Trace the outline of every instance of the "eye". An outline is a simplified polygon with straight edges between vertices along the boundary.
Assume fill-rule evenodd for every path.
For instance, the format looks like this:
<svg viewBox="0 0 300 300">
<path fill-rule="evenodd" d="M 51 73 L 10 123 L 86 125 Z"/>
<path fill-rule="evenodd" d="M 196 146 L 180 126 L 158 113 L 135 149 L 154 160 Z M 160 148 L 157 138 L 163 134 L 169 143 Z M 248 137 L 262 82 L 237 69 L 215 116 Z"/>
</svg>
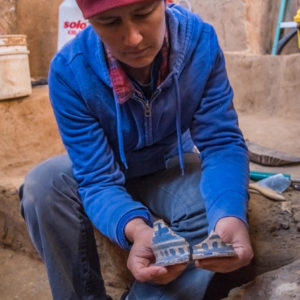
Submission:
<svg viewBox="0 0 300 300">
<path fill-rule="evenodd" d="M 145 18 L 150 15 L 151 15 L 154 10 L 154 8 L 150 7 L 152 8 L 150 8 L 146 10 L 141 11 L 135 15 L 137 16 L 135 17 L 141 18 Z"/>
<path fill-rule="evenodd" d="M 121 21 L 119 20 L 112 20 L 114 21 L 105 22 L 101 22 L 101 24 L 108 27 L 111 26 L 115 26 L 121 23 Z"/>
<path fill-rule="evenodd" d="M 95 18 L 95 19 L 92 20 L 98 24 L 105 26 L 113 26 L 118 24 L 122 21 L 120 19 L 116 18 L 100 19 Z"/>
<path fill-rule="evenodd" d="M 142 17 L 140 18 L 146 17 L 152 13 L 150 12 L 146 12 L 148 13 L 140 13 L 135 16 L 140 17 Z"/>
</svg>

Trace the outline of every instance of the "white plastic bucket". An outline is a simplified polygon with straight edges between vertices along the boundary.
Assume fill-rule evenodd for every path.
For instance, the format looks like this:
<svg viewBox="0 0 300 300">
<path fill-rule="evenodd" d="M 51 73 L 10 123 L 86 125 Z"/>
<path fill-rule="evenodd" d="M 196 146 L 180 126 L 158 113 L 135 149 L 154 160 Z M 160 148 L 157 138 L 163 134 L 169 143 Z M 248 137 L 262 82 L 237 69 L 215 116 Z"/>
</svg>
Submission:
<svg viewBox="0 0 300 300">
<path fill-rule="evenodd" d="M 8 99 L 13 98 L 30 95 L 32 92 L 30 74 L 29 63 L 28 56 L 29 52 L 27 49 L 26 39 L 26 35 L 0 35 L 0 100 Z"/>
</svg>

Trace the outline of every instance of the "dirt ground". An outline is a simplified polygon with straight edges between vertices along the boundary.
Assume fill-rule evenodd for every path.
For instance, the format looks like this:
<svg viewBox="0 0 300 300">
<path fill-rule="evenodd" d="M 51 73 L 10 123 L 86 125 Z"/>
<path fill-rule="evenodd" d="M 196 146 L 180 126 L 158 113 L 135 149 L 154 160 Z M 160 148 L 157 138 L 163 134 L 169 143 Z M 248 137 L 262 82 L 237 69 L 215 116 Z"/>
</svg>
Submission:
<svg viewBox="0 0 300 300">
<path fill-rule="evenodd" d="M 238 285 L 245 282 L 248 276 L 249 281 L 256 275 L 279 268 L 300 258 L 300 191 L 296 191 L 291 188 L 283 194 L 287 197 L 285 202 L 276 202 L 268 199 L 256 193 L 252 193 L 249 205 L 249 220 L 251 237 L 255 253 L 255 257 L 246 277 L 240 282 L 241 278 L 234 283 Z M 30 257 L 22 252 L 16 252 L 9 249 L 0 248 L 0 294 L 2 300 L 19 299 L 27 300 L 32 299 L 40 299 L 47 300 L 51 298 L 44 266 L 36 257 Z M 239 113 L 240 125 L 246 138 L 257 143 L 296 155 L 300 153 L 300 142 L 298 138 L 300 130 L 299 120 L 292 119 L 276 118 L 269 117 L 265 114 L 255 115 Z M 300 166 L 272 168 L 251 164 L 251 169 L 287 173 L 300 177 Z M 7 230 L 2 232 L 2 240 L 6 239 L 8 243 L 22 250 L 30 248 L 30 244 L 20 247 L 18 240 L 18 233 L 9 231 L 10 224 L 6 224 Z M 11 165 L 9 177 L 17 177 L 31 167 L 30 163 L 22 166 L 15 166 Z M 116 278 L 108 280 L 109 290 L 116 300 L 122 291 L 116 289 Z M 215 294 L 208 300 L 219 299 Z M 37 158 L 32 152 L 32 162 Z M 230 278 L 236 281 L 236 277 L 234 273 Z M 10 201 L 6 193 L 5 201 Z M 19 236 L 24 233 L 20 228 Z M 11 197 L 15 200 L 15 191 Z"/>
<path fill-rule="evenodd" d="M 291 262 L 300 257 L 300 192 L 290 188 L 282 194 L 287 198 L 285 202 L 278 202 L 270 200 L 260 195 L 252 193 L 249 205 L 249 214 L 250 232 L 256 256 L 253 260 L 257 267 L 257 272 L 264 272 L 268 269 L 274 269 Z M 245 137 L 252 141 L 277 150 L 300 156 L 300 143 L 299 139 L 300 127 L 300 123 L 298 119 L 277 118 L 271 117 L 264 114 L 249 115 L 240 113 L 240 125 L 244 133 Z M 300 178 L 300 165 L 277 167 L 268 167 L 250 163 L 250 169 L 253 170 L 278 173 L 280 172 L 290 174 L 294 177 Z"/>
<path fill-rule="evenodd" d="M 9 249 L 2 248 L 0 251 L 0 263 L 1 267 L 0 276 L 0 298 L 4 300 L 18 300 L 16 299 L 25 300 L 33 299 L 40 300 L 51 300 L 51 295 L 44 265 L 39 261 L 22 254 Z"/>
</svg>

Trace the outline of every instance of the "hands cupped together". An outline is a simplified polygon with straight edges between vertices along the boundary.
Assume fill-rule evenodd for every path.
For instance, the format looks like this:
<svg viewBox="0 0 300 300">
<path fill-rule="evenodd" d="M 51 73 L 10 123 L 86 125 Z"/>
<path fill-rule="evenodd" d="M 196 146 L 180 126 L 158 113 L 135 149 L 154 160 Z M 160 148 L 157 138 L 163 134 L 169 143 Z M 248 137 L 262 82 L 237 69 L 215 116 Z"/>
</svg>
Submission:
<svg viewBox="0 0 300 300">
<path fill-rule="evenodd" d="M 128 223 L 125 229 L 125 233 L 128 239 L 133 242 L 127 262 L 127 266 L 135 278 L 137 280 L 142 282 L 149 281 L 159 284 L 168 284 L 180 276 L 185 269 L 187 265 L 186 263 L 164 267 L 154 265 L 155 257 L 151 249 L 151 245 L 153 233 L 153 229 L 146 224 L 142 219 L 134 219 Z M 237 257 L 224 258 L 211 258 L 195 261 L 195 266 L 201 268 L 216 272 L 224 273 L 233 271 L 249 264 L 253 256 L 253 252 L 250 241 L 248 231 L 245 224 L 240 219 L 232 217 L 227 217 L 219 220 L 215 228 L 216 233 L 221 237 L 224 242 L 232 244 L 234 249 L 237 254 Z"/>
</svg>

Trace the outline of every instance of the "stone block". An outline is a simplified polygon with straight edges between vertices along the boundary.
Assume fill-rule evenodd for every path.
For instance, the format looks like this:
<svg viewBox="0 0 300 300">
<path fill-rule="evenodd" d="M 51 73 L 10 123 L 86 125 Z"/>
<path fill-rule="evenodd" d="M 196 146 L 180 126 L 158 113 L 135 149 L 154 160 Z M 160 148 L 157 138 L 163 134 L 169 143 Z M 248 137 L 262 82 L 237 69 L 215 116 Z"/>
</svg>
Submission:
<svg viewBox="0 0 300 300">
<path fill-rule="evenodd" d="M 222 300 L 241 300 L 264 299 L 280 300 L 285 299 L 298 299 L 300 294 L 300 287 L 299 283 L 300 277 L 299 273 L 300 265 L 300 260 L 296 260 L 296 261 L 283 267 L 273 271 L 268 272 L 255 278 L 255 280 L 240 287 L 235 289 L 231 290 L 228 297 Z"/>
</svg>

